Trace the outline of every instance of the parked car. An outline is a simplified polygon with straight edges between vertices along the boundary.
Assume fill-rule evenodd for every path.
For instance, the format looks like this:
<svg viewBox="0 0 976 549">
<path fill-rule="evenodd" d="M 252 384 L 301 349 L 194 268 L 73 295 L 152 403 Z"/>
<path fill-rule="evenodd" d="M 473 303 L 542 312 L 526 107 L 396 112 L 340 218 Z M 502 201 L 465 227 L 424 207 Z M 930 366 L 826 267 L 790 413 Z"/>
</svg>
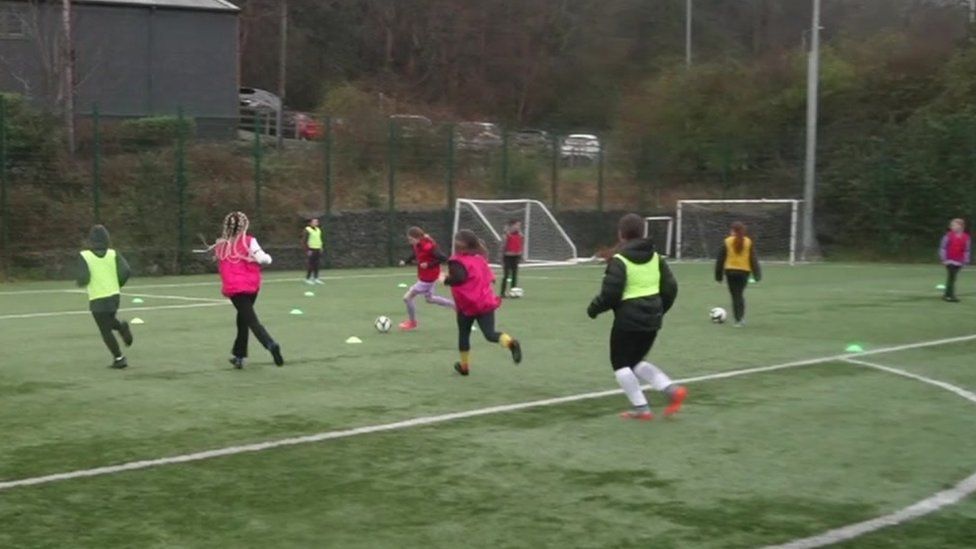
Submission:
<svg viewBox="0 0 976 549">
<path fill-rule="evenodd" d="M 420 115 L 398 114 L 394 114 L 389 117 L 390 120 L 395 121 L 399 130 L 400 137 L 407 138 L 413 138 L 428 134 L 433 130 L 433 123 L 429 118 Z"/>
<path fill-rule="evenodd" d="M 270 110 L 276 113 L 282 106 L 281 99 L 276 95 L 268 91 L 256 88 L 246 87 L 241 87 L 239 90 L 239 104 L 241 108 L 257 110 Z"/>
<path fill-rule="evenodd" d="M 564 139 L 561 148 L 561 158 L 571 163 L 579 160 L 594 161 L 598 159 L 601 149 L 601 145 L 598 137 L 590 134 L 571 134 Z"/>
<path fill-rule="evenodd" d="M 533 129 L 521 129 L 514 134 L 514 144 L 521 149 L 535 151 L 546 150 L 550 150 L 552 147 L 551 137 L 549 133 L 543 130 Z"/>
<path fill-rule="evenodd" d="M 503 142 L 501 129 L 497 124 L 485 122 L 463 122 L 456 125 L 457 137 L 457 147 L 459 150 L 476 151 L 483 151 L 501 147 Z"/>
</svg>

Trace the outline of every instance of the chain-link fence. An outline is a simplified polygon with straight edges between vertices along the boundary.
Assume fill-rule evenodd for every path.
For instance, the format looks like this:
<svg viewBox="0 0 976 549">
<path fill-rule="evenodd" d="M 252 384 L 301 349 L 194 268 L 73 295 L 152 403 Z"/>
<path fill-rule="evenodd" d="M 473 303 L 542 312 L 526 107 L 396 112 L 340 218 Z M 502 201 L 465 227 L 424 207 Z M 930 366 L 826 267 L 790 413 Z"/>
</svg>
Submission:
<svg viewBox="0 0 976 549">
<path fill-rule="evenodd" d="M 141 274 L 190 273 L 208 268 L 190 251 L 215 236 L 224 213 L 238 209 L 249 213 L 254 230 L 269 249 L 298 250 L 304 220 L 319 216 L 332 236 L 356 211 L 367 226 L 348 230 L 343 238 L 385 253 L 352 261 L 326 254 L 333 264 L 388 264 L 400 255 L 402 226 L 408 219 L 447 227 L 455 198 L 535 198 L 569 220 L 579 212 L 637 211 L 646 214 L 670 214 L 679 198 L 795 198 L 801 194 L 802 132 L 794 127 L 764 141 L 629 138 L 619 134 L 593 135 L 510 129 L 487 123 L 456 122 L 436 124 L 421 116 L 305 118 L 286 128 L 283 148 L 275 148 L 276 130 L 269 118 L 256 115 L 229 120 L 198 121 L 179 112 L 153 118 L 127 119 L 101 115 L 98 106 L 78 110 L 76 154 L 66 154 L 59 119 L 36 111 L 14 95 L 0 101 L 0 259 L 7 276 L 64 276 L 92 223 L 104 223 Z M 871 235 L 873 250 L 898 252 L 910 244 L 920 249 L 936 236 L 945 218 L 976 214 L 976 114 L 957 114 L 937 124 L 920 123 L 907 130 L 862 132 L 826 127 L 823 135 L 818 234 L 826 243 L 855 249 L 863 235 Z M 236 128 L 236 138 L 213 139 L 215 125 Z M 330 242 L 342 250 L 348 242 Z"/>
</svg>

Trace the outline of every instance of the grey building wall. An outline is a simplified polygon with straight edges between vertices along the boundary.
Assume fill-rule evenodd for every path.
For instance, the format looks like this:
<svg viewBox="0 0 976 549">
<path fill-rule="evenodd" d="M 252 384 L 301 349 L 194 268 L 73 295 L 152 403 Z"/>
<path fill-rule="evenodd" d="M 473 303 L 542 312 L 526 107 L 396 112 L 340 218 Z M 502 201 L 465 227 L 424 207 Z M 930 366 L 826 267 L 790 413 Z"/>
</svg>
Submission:
<svg viewBox="0 0 976 549">
<path fill-rule="evenodd" d="M 175 114 L 182 107 L 186 115 L 196 118 L 200 134 L 232 136 L 237 125 L 238 105 L 238 32 L 236 13 L 144 7 L 76 4 L 74 8 L 74 35 L 76 82 L 76 109 L 79 114 L 89 113 L 95 102 L 104 116 L 133 117 Z M 50 103 L 51 87 L 42 85 L 45 79 L 39 54 L 56 40 L 58 11 L 49 6 L 41 14 L 47 47 L 38 46 L 43 41 L 35 35 L 22 40 L 0 40 L 0 89 L 24 94 L 41 103 Z M 32 11 L 25 3 L 7 1 L 0 4 L 16 4 Z"/>
</svg>

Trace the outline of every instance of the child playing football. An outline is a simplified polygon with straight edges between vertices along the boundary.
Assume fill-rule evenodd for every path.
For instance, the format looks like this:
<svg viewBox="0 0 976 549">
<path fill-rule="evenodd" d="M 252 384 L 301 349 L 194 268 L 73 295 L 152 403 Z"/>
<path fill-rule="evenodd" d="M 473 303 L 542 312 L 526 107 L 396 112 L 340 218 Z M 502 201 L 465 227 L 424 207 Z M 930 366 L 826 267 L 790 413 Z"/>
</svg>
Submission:
<svg viewBox="0 0 976 549">
<path fill-rule="evenodd" d="M 506 297 L 507 284 L 510 282 L 512 288 L 517 288 L 518 269 L 522 258 L 523 252 L 524 239 L 521 229 L 521 221 L 513 219 L 508 222 L 505 229 L 506 235 L 506 239 L 503 252 L 503 277 L 500 294 L 501 297 Z"/>
<path fill-rule="evenodd" d="M 238 369 L 243 368 L 245 360 L 248 355 L 248 343 L 249 331 L 253 332 L 260 342 L 271 354 L 276 365 L 280 367 L 284 364 L 280 345 L 273 339 L 258 319 L 254 307 L 261 285 L 262 278 L 260 265 L 270 265 L 273 259 L 261 247 L 255 238 L 248 233 L 249 221 L 243 212 L 232 212 L 224 218 L 222 235 L 211 248 L 217 261 L 222 284 L 222 294 L 230 300 L 237 311 L 236 323 L 237 333 L 232 349 L 231 364 Z"/>
<path fill-rule="evenodd" d="M 407 239 L 412 248 L 411 256 L 401 261 L 401 266 L 410 263 L 417 263 L 418 280 L 407 292 L 403 297 L 409 317 L 398 325 L 400 329 L 406 331 L 415 330 L 418 326 L 414 301 L 418 295 L 423 295 L 427 303 L 454 309 L 454 304 L 451 300 L 436 295 L 435 291 L 441 272 L 441 264 L 449 259 L 440 251 L 435 241 L 420 228 L 415 226 L 408 229 L 407 234 Z"/>
<path fill-rule="evenodd" d="M 942 239 L 939 252 L 941 261 L 945 265 L 947 272 L 947 279 L 943 299 L 948 302 L 956 303 L 960 300 L 956 296 L 955 287 L 958 274 L 964 265 L 969 264 L 971 259 L 971 236 L 964 232 L 964 220 L 956 218 L 950 222 L 949 230 Z"/>
<path fill-rule="evenodd" d="M 90 249 L 84 250 L 79 254 L 77 285 L 86 288 L 89 299 L 90 310 L 105 344 L 113 356 L 113 361 L 110 367 L 116 369 L 125 369 L 129 364 L 121 351 L 113 331 L 118 331 L 127 347 L 132 346 L 133 336 L 127 322 L 120 322 L 116 317 L 120 304 L 120 290 L 126 283 L 131 273 L 129 265 L 121 254 L 111 248 L 110 237 L 107 229 L 101 225 L 94 225 L 89 234 Z"/>
<path fill-rule="evenodd" d="M 650 384 L 652 388 L 669 396 L 669 404 L 664 411 L 665 416 L 671 416 L 679 410 L 688 393 L 683 386 L 677 385 L 659 368 L 644 359 L 651 349 L 662 326 L 663 317 L 672 306 L 677 294 L 677 283 L 668 265 L 655 250 L 652 240 L 644 238 L 644 218 L 635 214 L 628 214 L 620 219 L 618 227 L 619 243 L 613 256 L 608 261 L 600 294 L 592 300 L 587 311 L 589 317 L 594 319 L 602 313 L 613 309 L 614 321 L 610 337 L 610 360 L 618 383 L 633 407 L 620 415 L 625 419 L 651 420 L 654 416 L 641 387 L 641 380 Z"/>
<path fill-rule="evenodd" d="M 307 264 L 307 273 L 305 281 L 308 284 L 325 284 L 319 277 L 319 271 L 322 253 L 324 248 L 322 232 L 318 218 L 311 218 L 305 228 L 303 236 L 303 244 L 306 250 Z"/>
<path fill-rule="evenodd" d="M 721 284 L 724 275 L 732 298 L 735 327 L 743 327 L 744 323 L 745 307 L 744 292 L 748 285 L 750 276 L 757 282 L 761 280 L 762 274 L 753 241 L 747 236 L 745 224 L 735 221 L 731 226 L 729 235 L 724 241 L 718 253 L 715 268 L 715 280 Z"/>
<path fill-rule="evenodd" d="M 495 277 L 486 259 L 487 251 L 484 245 L 471 230 L 460 230 L 455 237 L 455 254 L 448 260 L 448 273 L 441 275 L 444 281 L 451 289 L 457 311 L 457 322 L 459 333 L 460 361 L 454 365 L 455 371 L 464 377 L 470 374 L 470 338 L 473 325 L 477 323 L 485 338 L 491 342 L 499 343 L 510 351 L 514 362 L 518 365 L 522 359 L 521 343 L 508 334 L 495 331 L 495 312 L 501 304 L 500 298 L 494 293 L 493 286 Z"/>
</svg>

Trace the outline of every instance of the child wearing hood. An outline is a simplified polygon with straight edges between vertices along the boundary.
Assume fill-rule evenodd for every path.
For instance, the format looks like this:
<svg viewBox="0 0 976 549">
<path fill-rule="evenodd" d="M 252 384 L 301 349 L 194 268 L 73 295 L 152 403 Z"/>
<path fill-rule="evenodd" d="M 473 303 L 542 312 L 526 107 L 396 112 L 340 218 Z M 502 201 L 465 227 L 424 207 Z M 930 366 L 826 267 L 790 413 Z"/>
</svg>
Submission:
<svg viewBox="0 0 976 549">
<path fill-rule="evenodd" d="M 119 332 L 126 347 L 133 345 L 133 337 L 128 323 L 119 321 L 116 316 L 119 308 L 121 287 L 125 285 L 131 274 L 130 266 L 122 255 L 112 248 L 108 231 L 103 225 L 96 225 L 90 230 L 89 241 L 89 249 L 82 250 L 79 255 L 77 285 L 87 289 L 90 310 L 105 344 L 112 355 L 113 361 L 109 368 L 124 369 L 129 365 L 113 332 Z"/>
</svg>

